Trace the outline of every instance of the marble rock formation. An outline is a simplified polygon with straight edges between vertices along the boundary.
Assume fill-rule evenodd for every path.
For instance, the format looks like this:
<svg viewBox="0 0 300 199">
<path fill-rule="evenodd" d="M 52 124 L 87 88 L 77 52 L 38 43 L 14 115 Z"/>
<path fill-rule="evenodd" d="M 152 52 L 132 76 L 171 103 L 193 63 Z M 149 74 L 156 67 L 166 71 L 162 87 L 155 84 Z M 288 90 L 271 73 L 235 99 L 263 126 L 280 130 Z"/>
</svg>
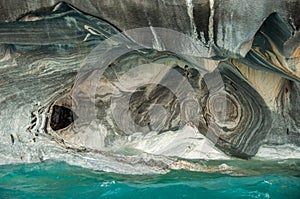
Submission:
<svg viewBox="0 0 300 199">
<path fill-rule="evenodd" d="M 69 163 L 91 168 L 122 173 L 142 173 L 165 172 L 172 169 L 206 170 L 190 159 L 267 158 L 299 158 L 300 130 L 299 108 L 300 104 L 300 49 L 299 16 L 295 8 L 299 7 L 299 1 L 254 1 L 242 7 L 229 1 L 147 1 L 142 4 L 135 0 L 92 2 L 84 3 L 75 0 L 68 3 L 60 2 L 28 4 L 12 11 L 11 4 L 1 2 L 0 27 L 0 137 L 0 164 L 43 161 L 49 159 L 63 160 Z"/>
</svg>

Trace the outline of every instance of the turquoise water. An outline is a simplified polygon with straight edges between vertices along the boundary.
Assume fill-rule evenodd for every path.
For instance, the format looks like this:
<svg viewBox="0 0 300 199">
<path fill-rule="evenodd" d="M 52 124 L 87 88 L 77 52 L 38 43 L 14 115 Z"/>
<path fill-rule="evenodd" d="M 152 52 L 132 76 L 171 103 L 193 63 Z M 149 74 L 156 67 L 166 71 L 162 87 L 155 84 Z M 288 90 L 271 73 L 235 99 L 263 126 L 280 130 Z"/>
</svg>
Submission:
<svg viewBox="0 0 300 199">
<path fill-rule="evenodd" d="M 250 171 L 248 176 L 233 176 L 216 172 L 214 173 L 207 173 L 184 171 L 173 171 L 167 174 L 161 175 L 143 175 L 139 176 L 112 174 L 75 167 L 62 162 L 49 162 L 34 164 L 8 165 L 0 166 L 0 198 L 110 198 L 141 198 L 145 199 L 150 198 L 231 198 L 300 198 L 300 188 L 299 161 L 287 162 L 253 162 L 249 163 L 241 161 L 226 162 L 226 164 L 236 166 L 240 165 L 242 169 Z M 208 164 L 220 164 L 217 162 L 208 162 Z M 256 171 L 261 170 L 259 175 Z"/>
</svg>

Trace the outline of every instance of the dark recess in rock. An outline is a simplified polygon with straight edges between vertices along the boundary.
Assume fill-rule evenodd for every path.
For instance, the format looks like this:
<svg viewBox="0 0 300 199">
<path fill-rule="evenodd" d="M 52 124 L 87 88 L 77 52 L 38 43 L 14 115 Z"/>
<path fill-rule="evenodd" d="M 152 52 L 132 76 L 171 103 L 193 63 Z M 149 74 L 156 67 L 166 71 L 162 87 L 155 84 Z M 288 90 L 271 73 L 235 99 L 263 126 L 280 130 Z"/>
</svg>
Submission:
<svg viewBox="0 0 300 199">
<path fill-rule="evenodd" d="M 198 2 L 194 2 L 194 11 L 193 13 L 195 21 L 195 26 L 196 24 L 198 36 L 202 35 L 201 34 L 201 31 L 204 35 L 205 41 L 207 44 L 209 41 L 209 37 L 208 32 L 209 32 L 208 28 L 209 24 L 209 17 L 210 13 L 209 2 L 208 0 L 207 1 L 203 3 L 202 1 Z"/>
<path fill-rule="evenodd" d="M 63 106 L 59 106 L 55 105 L 53 107 L 53 111 L 51 117 L 50 127 L 54 130 L 56 131 L 67 127 L 68 126 L 72 123 L 73 123 L 76 118 L 76 115 L 69 109 Z"/>
<path fill-rule="evenodd" d="M 14 141 L 14 137 L 11 133 L 10 136 L 12 144 L 14 144 L 15 140 Z"/>
</svg>

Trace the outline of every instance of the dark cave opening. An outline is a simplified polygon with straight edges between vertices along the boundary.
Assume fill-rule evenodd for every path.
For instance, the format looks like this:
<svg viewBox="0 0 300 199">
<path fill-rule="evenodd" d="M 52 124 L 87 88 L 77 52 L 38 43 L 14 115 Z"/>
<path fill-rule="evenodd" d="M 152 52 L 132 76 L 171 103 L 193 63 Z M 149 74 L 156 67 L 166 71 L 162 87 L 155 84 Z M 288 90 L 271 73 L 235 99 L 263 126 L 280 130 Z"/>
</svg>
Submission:
<svg viewBox="0 0 300 199">
<path fill-rule="evenodd" d="M 73 123 L 76 118 L 77 118 L 74 112 L 70 109 L 66 107 L 62 106 L 54 105 L 52 109 L 51 121 L 50 122 L 50 127 L 55 131 L 68 127 L 69 125 Z"/>
</svg>

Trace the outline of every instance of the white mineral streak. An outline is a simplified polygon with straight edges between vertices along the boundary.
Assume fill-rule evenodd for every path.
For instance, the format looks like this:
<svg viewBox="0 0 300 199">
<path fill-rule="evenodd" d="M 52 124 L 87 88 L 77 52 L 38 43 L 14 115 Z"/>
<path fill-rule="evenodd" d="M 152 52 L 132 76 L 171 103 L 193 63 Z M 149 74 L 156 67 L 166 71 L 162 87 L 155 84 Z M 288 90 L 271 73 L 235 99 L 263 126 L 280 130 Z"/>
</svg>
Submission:
<svg viewBox="0 0 300 199">
<path fill-rule="evenodd" d="M 214 35 L 213 30 L 214 32 L 213 28 L 214 24 L 214 0 L 209 0 L 210 6 L 210 10 L 209 23 L 208 32 L 209 30 L 208 34 L 209 32 L 209 44 L 211 45 L 213 43 L 214 39 Z"/>
<path fill-rule="evenodd" d="M 154 39 L 153 46 L 154 49 L 162 51 L 163 50 L 164 50 L 163 44 L 162 43 L 159 39 L 158 35 L 156 33 L 155 28 L 153 28 L 150 24 L 150 29 L 152 33 Z"/>
<path fill-rule="evenodd" d="M 204 43 L 206 43 L 205 36 L 203 31 L 200 31 L 200 36 L 199 36 L 201 41 Z"/>
<path fill-rule="evenodd" d="M 193 15 L 193 8 L 194 8 L 192 0 L 186 0 L 187 11 L 190 21 L 191 30 L 192 34 L 192 38 L 196 41 L 198 40 L 198 34 L 197 32 L 195 23 Z"/>
</svg>

